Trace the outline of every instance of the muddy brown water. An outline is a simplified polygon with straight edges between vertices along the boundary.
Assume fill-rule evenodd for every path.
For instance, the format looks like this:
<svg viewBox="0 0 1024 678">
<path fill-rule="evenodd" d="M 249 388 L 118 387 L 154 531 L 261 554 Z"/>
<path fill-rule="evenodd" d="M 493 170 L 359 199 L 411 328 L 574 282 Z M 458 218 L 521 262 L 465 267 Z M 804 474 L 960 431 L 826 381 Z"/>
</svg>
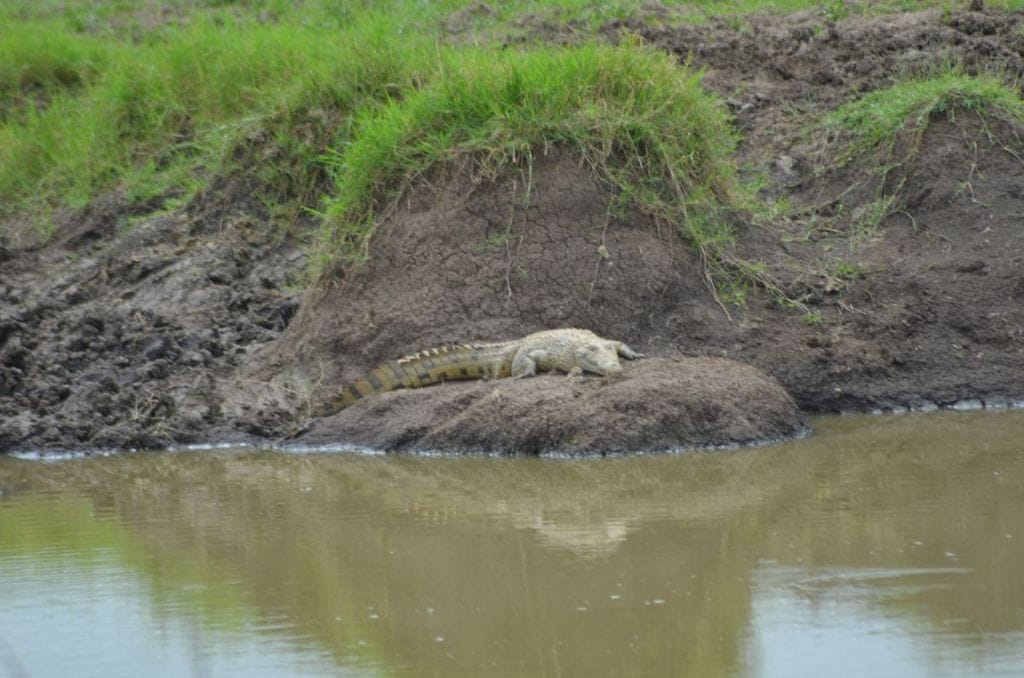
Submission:
<svg viewBox="0 0 1024 678">
<path fill-rule="evenodd" d="M 0 457 L 0 676 L 72 675 L 797 676 L 844 675 L 899 676 L 1024 675 L 1024 411 L 821 418 L 808 439 L 760 448 L 709 453 L 596 460 L 397 457 L 220 450 L 141 453 L 46 462 Z"/>
</svg>

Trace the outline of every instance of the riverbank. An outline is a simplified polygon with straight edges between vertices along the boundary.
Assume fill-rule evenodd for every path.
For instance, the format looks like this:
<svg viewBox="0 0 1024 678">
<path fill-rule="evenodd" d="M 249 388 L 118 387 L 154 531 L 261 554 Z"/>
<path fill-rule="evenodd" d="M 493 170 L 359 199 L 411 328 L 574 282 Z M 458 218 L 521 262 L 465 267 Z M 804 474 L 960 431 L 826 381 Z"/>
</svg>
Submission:
<svg viewBox="0 0 1024 678">
<path fill-rule="evenodd" d="M 737 175 L 713 174 L 712 201 L 695 204 L 696 182 L 674 212 L 654 209 L 632 164 L 629 184 L 616 180 L 624 152 L 620 135 L 598 166 L 587 151 L 552 136 L 497 164 L 480 161 L 479 150 L 456 149 L 433 164 L 380 178 L 393 192 L 370 201 L 372 233 L 346 242 L 366 245 L 367 261 L 323 260 L 324 220 L 299 208 L 282 216 L 266 167 L 285 163 L 289 135 L 325 143 L 345 121 L 310 108 L 296 113 L 282 135 L 249 130 L 245 150 L 191 195 L 175 187 L 144 201 L 121 185 L 80 206 L 55 209 L 48 237 L 31 236 L 24 212 L 7 214 L 0 252 L 0 450 L 100 447 L 152 447 L 210 441 L 275 441 L 301 432 L 318 404 L 380 361 L 446 343 L 505 340 L 550 327 L 579 326 L 621 341 L 656 359 L 723 357 L 755 368 L 777 380 L 801 410 L 811 413 L 940 407 L 976 398 L 996 406 L 1024 397 L 1024 248 L 1019 225 L 1024 209 L 1024 145 L 1015 105 L 989 95 L 991 82 L 1024 75 L 1024 21 L 1019 11 L 927 11 L 874 17 L 813 12 L 713 18 L 702 24 L 679 24 L 653 6 L 581 33 L 581 25 L 527 16 L 515 35 L 481 36 L 481 12 L 454 12 L 443 25 L 450 44 L 486 39 L 506 45 L 574 45 L 590 37 L 662 53 L 703 72 L 700 83 L 728 114 L 738 139 L 726 157 Z M 872 135 L 873 93 L 894 102 L 911 83 L 938 81 L 944 88 L 910 105 L 892 136 Z M 409 393 L 429 412 L 466 387 L 443 386 Z M 299 183 L 304 195 L 339 196 L 325 167 Z M 692 223 L 713 217 L 725 225 L 721 241 L 702 240 Z M 322 419 L 314 427 L 318 441 L 343 432 Z M 400 422 L 375 419 L 375 433 L 385 439 Z M 495 384 L 510 393 L 530 383 Z M 399 101 L 393 119 L 412 115 Z M 541 390 L 560 377 L 538 377 Z"/>
</svg>

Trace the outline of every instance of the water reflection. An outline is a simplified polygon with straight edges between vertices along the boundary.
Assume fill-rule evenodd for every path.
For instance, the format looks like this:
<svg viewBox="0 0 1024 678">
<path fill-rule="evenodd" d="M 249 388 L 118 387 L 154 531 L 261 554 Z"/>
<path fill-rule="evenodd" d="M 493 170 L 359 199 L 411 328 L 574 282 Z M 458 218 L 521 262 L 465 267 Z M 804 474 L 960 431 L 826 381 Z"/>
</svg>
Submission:
<svg viewBox="0 0 1024 678">
<path fill-rule="evenodd" d="M 930 593 L 957 588 L 957 575 L 967 575 L 969 570 L 952 568 L 910 568 L 903 570 L 846 570 L 811 578 L 811 590 L 807 592 L 805 570 L 769 565 L 755 573 L 755 600 L 752 623 L 753 633 L 747 647 L 749 674 L 766 676 L 825 675 L 889 676 L 903 678 L 943 676 L 1019 676 L 1023 664 L 1024 632 L 983 633 L 970 628 L 966 619 L 948 619 L 938 626 L 911 623 L 915 604 Z"/>
<path fill-rule="evenodd" d="M 260 671 L 335 675 L 342 671 L 419 675 L 823 675 L 857 657 L 869 675 L 1024 674 L 1024 581 L 1019 575 L 1024 549 L 1024 412 L 823 419 L 810 439 L 773 447 L 724 453 L 588 461 L 394 458 L 217 451 L 129 455 L 46 464 L 0 458 L 0 634 L 14 653 L 0 649 L 0 671 L 12 656 L 32 675 L 51 673 L 86 650 L 149 672 L 153 661 L 196 675 L 228 675 L 251 658 Z M 54 642 L 55 623 L 69 629 Z"/>
</svg>

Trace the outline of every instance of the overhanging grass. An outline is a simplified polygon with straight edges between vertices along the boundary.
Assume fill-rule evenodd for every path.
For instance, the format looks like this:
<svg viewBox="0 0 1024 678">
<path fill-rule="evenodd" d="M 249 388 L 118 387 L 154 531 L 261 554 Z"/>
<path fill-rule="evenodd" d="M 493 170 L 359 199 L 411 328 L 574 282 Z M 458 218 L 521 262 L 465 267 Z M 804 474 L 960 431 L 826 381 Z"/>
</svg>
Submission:
<svg viewBox="0 0 1024 678">
<path fill-rule="evenodd" d="M 470 152 L 495 171 L 515 166 L 537 148 L 560 143 L 577 149 L 621 189 L 626 197 L 655 215 L 681 227 L 682 234 L 713 260 L 718 260 L 731 240 L 731 232 L 718 217 L 719 210 L 730 207 L 736 190 L 731 157 L 736 141 L 723 105 L 700 87 L 700 74 L 681 66 L 668 55 L 634 45 L 615 47 L 592 45 L 570 49 L 543 48 L 526 52 L 463 50 L 445 57 L 436 78 L 425 87 L 380 109 L 366 111 L 357 118 L 352 142 L 336 151 L 336 195 L 326 204 L 317 265 L 320 271 L 338 262 L 350 264 L 366 258 L 377 218 L 408 180 L 434 165 Z"/>
<path fill-rule="evenodd" d="M 876 150 L 890 151 L 900 136 L 907 133 L 918 136 L 926 130 L 931 120 L 940 115 L 955 116 L 958 111 L 974 112 L 983 115 L 1001 115 L 1024 121 L 1024 103 L 1014 90 L 1008 87 L 1003 79 L 992 76 L 970 76 L 955 68 L 948 68 L 931 77 L 911 79 L 886 89 L 873 92 L 858 100 L 841 107 L 827 117 L 827 124 L 850 133 L 854 138 L 852 150 Z"/>
</svg>

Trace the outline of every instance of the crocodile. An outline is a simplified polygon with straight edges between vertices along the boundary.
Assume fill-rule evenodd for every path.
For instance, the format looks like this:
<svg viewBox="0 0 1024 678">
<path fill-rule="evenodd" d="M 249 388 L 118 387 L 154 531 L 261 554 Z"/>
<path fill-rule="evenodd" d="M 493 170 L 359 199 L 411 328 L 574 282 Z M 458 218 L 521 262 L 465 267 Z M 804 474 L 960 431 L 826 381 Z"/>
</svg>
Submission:
<svg viewBox="0 0 1024 678">
<path fill-rule="evenodd" d="M 603 338 L 588 330 L 566 328 L 537 332 L 516 340 L 498 343 L 451 345 L 426 350 L 381 364 L 365 376 L 342 388 L 338 396 L 332 399 L 323 410 L 324 415 L 335 413 L 364 397 L 396 389 L 415 388 L 461 379 L 523 378 L 535 375 L 539 371 L 561 371 L 575 377 L 585 372 L 603 376 L 621 372 L 619 356 L 631 360 L 644 357 L 622 342 Z"/>
</svg>

